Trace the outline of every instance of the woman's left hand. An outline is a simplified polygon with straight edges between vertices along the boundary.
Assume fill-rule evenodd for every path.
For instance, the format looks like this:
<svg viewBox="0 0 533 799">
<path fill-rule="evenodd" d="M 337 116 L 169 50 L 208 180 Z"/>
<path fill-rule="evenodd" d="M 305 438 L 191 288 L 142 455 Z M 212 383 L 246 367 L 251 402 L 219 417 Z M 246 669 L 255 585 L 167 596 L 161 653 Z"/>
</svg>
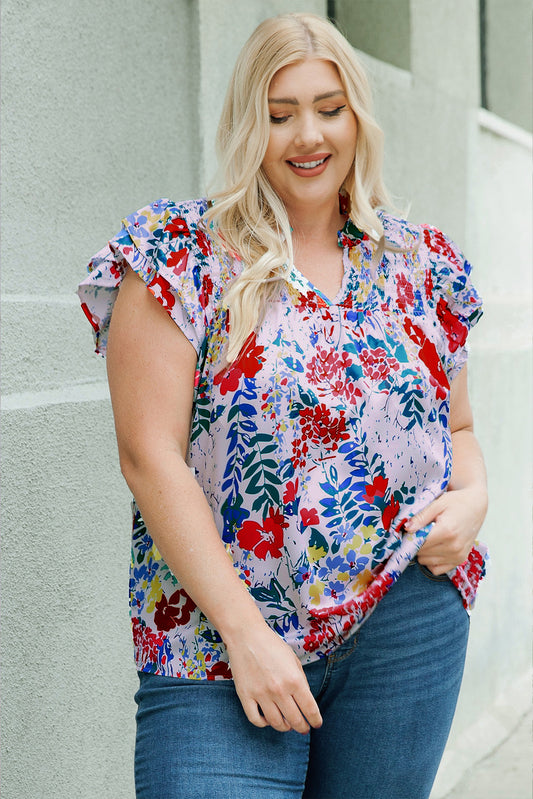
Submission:
<svg viewBox="0 0 533 799">
<path fill-rule="evenodd" d="M 467 559 L 486 514 L 487 504 L 486 492 L 483 487 L 477 486 L 447 491 L 414 516 L 404 526 L 410 532 L 415 532 L 433 522 L 432 528 L 418 553 L 418 561 L 436 575 L 444 574 L 462 563 Z"/>
</svg>

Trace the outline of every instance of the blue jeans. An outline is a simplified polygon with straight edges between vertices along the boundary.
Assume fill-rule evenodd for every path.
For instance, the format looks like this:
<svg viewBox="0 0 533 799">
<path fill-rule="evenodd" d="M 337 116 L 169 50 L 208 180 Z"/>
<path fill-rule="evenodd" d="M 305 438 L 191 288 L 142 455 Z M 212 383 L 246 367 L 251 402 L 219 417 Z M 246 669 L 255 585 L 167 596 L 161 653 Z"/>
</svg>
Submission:
<svg viewBox="0 0 533 799">
<path fill-rule="evenodd" d="M 428 799 L 450 728 L 461 683 L 470 621 L 457 591 L 446 576 L 436 577 L 414 561 L 355 635 L 326 658 L 303 667 L 323 718 L 323 727 L 304 736 L 294 732 L 282 733 L 253 726 L 245 716 L 231 681 L 197 681 L 139 673 L 135 771 L 137 799 Z"/>
</svg>

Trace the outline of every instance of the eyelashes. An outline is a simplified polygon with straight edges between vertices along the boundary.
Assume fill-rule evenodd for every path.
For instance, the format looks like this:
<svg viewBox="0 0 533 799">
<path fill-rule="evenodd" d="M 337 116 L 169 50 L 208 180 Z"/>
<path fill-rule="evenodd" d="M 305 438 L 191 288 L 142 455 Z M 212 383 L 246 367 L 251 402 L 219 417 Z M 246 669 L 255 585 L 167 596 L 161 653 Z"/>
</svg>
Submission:
<svg viewBox="0 0 533 799">
<path fill-rule="evenodd" d="M 325 111 L 319 112 L 323 115 L 327 117 L 334 117 L 340 115 L 341 112 L 346 108 L 346 104 L 343 105 L 338 107 L 330 111 Z"/>
<path fill-rule="evenodd" d="M 320 115 L 326 118 L 334 118 L 340 115 L 343 110 L 347 107 L 345 103 L 344 105 L 339 106 L 334 109 L 326 111 L 319 111 Z M 289 119 L 289 115 L 283 116 L 278 116 L 270 115 L 270 122 L 275 125 L 279 125 L 285 123 Z"/>
</svg>

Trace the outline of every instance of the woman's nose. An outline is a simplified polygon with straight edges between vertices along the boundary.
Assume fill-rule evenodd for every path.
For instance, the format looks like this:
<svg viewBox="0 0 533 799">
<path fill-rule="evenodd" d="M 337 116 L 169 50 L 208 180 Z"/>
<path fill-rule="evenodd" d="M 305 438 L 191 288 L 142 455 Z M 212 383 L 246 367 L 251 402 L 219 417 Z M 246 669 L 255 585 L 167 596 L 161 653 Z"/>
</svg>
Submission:
<svg viewBox="0 0 533 799">
<path fill-rule="evenodd" d="M 302 116 L 295 138 L 295 145 L 306 147 L 314 147 L 323 142 L 323 136 L 319 121 L 314 114 L 310 114 Z"/>
</svg>

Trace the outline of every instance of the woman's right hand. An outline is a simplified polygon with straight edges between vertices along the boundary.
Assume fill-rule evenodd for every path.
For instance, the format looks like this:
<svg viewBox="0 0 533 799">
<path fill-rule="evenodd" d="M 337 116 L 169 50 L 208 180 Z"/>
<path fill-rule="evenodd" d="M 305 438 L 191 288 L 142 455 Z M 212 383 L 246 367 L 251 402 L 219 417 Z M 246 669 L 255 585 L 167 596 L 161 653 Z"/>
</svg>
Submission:
<svg viewBox="0 0 533 799">
<path fill-rule="evenodd" d="M 302 665 L 294 652 L 267 624 L 263 623 L 249 630 L 231 644 L 226 643 L 235 687 L 245 713 L 250 722 L 258 727 L 270 726 L 281 733 L 291 730 L 304 734 L 309 732 L 310 727 L 319 728 L 323 722 L 316 702 L 310 690 Z"/>
</svg>

